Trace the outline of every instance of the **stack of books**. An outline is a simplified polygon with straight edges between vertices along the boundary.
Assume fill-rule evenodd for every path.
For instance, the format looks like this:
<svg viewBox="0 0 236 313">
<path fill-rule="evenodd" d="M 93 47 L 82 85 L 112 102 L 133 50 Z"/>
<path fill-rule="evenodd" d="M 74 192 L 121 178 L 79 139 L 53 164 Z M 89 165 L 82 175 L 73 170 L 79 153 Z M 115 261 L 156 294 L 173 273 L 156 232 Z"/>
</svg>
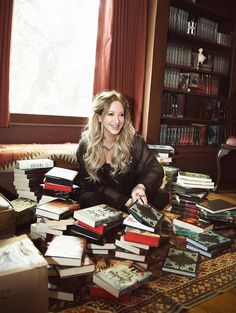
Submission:
<svg viewBox="0 0 236 313">
<path fill-rule="evenodd" d="M 75 211 L 73 216 L 75 220 L 74 226 L 71 226 L 70 232 L 74 235 L 85 237 L 89 242 L 100 246 L 100 250 L 97 246 L 95 249 L 89 248 L 91 253 L 102 252 L 102 250 L 107 250 L 107 247 L 104 246 L 105 243 L 115 241 L 115 237 L 119 230 L 123 220 L 123 212 L 122 212 L 104 204 L 98 205 Z M 93 251 L 95 250 L 99 250 L 101 251 Z"/>
<path fill-rule="evenodd" d="M 213 230 L 214 225 L 210 221 L 202 220 L 204 219 L 199 219 L 188 217 L 187 217 L 180 216 L 173 219 L 173 230 L 175 234 L 180 234 L 184 235 L 185 234 L 189 234 L 189 231 L 196 233 L 201 233 Z M 182 230 L 182 233 L 178 232 L 178 230 Z"/>
<path fill-rule="evenodd" d="M 189 172 L 185 171 L 179 171 L 178 174 L 176 183 L 178 184 L 176 185 L 186 188 L 197 188 L 203 190 L 209 190 L 214 189 L 214 183 L 209 175 L 200 173 Z"/>
<path fill-rule="evenodd" d="M 208 257 L 211 258 L 215 256 L 229 248 L 231 245 L 231 239 L 223 236 L 219 234 L 214 231 L 210 231 L 204 233 L 194 234 L 187 236 L 186 241 L 186 248 L 193 251 L 199 252 L 200 254 Z"/>
<path fill-rule="evenodd" d="M 16 160 L 16 166 L 14 169 L 14 178 L 13 183 L 19 198 L 20 197 L 26 198 L 39 202 L 42 196 L 42 188 L 41 184 L 42 184 L 44 179 L 44 175 L 49 169 L 53 167 L 55 161 L 48 159 L 34 159 L 30 160 Z"/>
<path fill-rule="evenodd" d="M 79 188 L 79 186 L 75 183 L 78 175 L 78 171 L 70 169 L 55 166 L 48 171 L 44 174 L 44 178 L 42 186 L 43 188 L 43 195 L 40 204 L 44 203 L 55 198 L 61 198 L 68 199 L 72 198 L 73 193 L 77 193 L 76 192 Z"/>
<path fill-rule="evenodd" d="M 159 162 L 160 163 L 164 165 L 172 163 L 172 156 L 175 152 L 175 150 L 172 146 L 164 145 L 158 145 L 148 144 L 149 149 L 153 151 L 155 153 L 156 157 Z"/>
</svg>

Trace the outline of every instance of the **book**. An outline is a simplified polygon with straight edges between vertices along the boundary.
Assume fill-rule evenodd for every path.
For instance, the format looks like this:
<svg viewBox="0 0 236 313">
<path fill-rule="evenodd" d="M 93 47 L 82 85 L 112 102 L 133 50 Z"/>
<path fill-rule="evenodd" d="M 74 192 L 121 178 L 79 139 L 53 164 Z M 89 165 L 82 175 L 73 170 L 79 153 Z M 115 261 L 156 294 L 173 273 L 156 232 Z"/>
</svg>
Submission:
<svg viewBox="0 0 236 313">
<path fill-rule="evenodd" d="M 99 286 L 117 298 L 122 295 L 135 289 L 144 284 L 147 280 L 151 278 L 152 274 L 150 271 L 143 271 L 139 270 L 133 266 L 128 264 L 124 262 L 125 263 L 119 263 L 111 266 L 93 274 L 93 283 Z"/>
<path fill-rule="evenodd" d="M 122 248 L 117 247 L 115 251 L 115 258 L 120 258 L 122 259 L 135 261 L 140 262 L 145 262 L 147 257 L 147 253 L 149 253 L 145 250 L 141 250 L 139 254 L 134 253 L 126 250 Z"/>
<path fill-rule="evenodd" d="M 119 247 L 126 250 L 127 251 L 137 254 L 138 254 L 142 251 L 141 250 L 140 248 L 135 246 L 131 244 L 130 243 L 130 242 L 123 240 L 125 239 L 121 240 L 117 239 L 115 241 L 115 246 Z"/>
<path fill-rule="evenodd" d="M 47 182 L 55 184 L 70 186 L 73 186 L 73 183 L 78 174 L 78 171 L 70 169 L 54 166 L 54 167 L 49 170 L 49 171 L 45 173 L 44 178 L 45 176 L 45 182 Z"/>
<path fill-rule="evenodd" d="M 198 252 L 193 252 L 175 247 L 170 247 L 167 252 L 164 262 L 162 266 L 162 271 L 189 276 L 192 277 L 196 277 L 197 275 L 200 260 Z"/>
<path fill-rule="evenodd" d="M 46 190 L 60 191 L 67 192 L 72 192 L 74 188 L 79 188 L 79 186 L 75 184 L 74 184 L 71 186 L 64 185 L 56 183 L 50 183 L 46 181 L 44 181 L 43 185 L 43 189 Z"/>
<path fill-rule="evenodd" d="M 99 204 L 101 205 L 98 205 L 79 210 L 74 212 L 74 218 L 83 222 L 89 225 L 89 226 L 96 227 L 103 224 L 109 224 L 109 223 L 123 219 L 123 214 L 122 212 L 104 204 Z"/>
<path fill-rule="evenodd" d="M 189 235 L 186 239 L 187 243 L 191 243 L 190 244 L 198 247 L 203 250 L 208 251 L 219 248 L 226 245 L 230 245 L 231 243 L 231 239 L 229 238 L 227 238 L 213 231 L 209 231 L 209 232 L 202 233 Z"/>
<path fill-rule="evenodd" d="M 221 248 L 217 248 L 210 251 L 207 251 L 203 250 L 200 248 L 196 246 L 192 245 L 188 243 L 187 242 L 186 248 L 192 251 L 198 252 L 200 254 L 209 258 L 212 258 L 217 256 L 222 253 L 226 253 L 224 252 L 228 251 L 229 247 L 228 246 L 224 246 Z"/>
<path fill-rule="evenodd" d="M 208 182 L 212 182 L 212 180 L 210 176 L 206 174 L 191 172 L 183 171 L 179 171 L 178 173 L 178 177 L 183 178 L 181 179 L 191 181 Z"/>
<path fill-rule="evenodd" d="M 177 179 L 177 184 L 182 187 L 192 188 L 205 189 L 209 190 L 210 189 L 214 189 L 214 182 L 193 182 L 185 180 L 183 181 L 182 179 L 178 178 Z"/>
<path fill-rule="evenodd" d="M 55 265 L 55 268 L 60 278 L 70 277 L 75 276 L 79 276 L 92 273 L 95 271 L 95 264 L 93 260 L 87 255 L 85 255 L 84 260 L 81 266 L 65 266 Z"/>
<path fill-rule="evenodd" d="M 46 224 L 42 223 L 32 223 L 30 226 L 30 230 L 35 233 L 45 234 L 46 236 L 46 234 L 55 235 L 61 235 L 63 234 L 63 230 L 54 229 L 47 226 Z"/>
<path fill-rule="evenodd" d="M 54 236 L 51 242 L 49 242 L 48 246 L 45 253 L 45 257 L 55 258 L 55 260 L 62 259 L 63 259 L 62 264 L 64 260 L 64 264 L 61 265 L 74 266 L 81 266 L 84 260 L 85 251 L 87 242 L 85 238 L 75 236 L 67 235 L 62 235 L 58 236 Z M 47 262 L 50 264 L 55 264 L 57 263 L 53 263 Z"/>
<path fill-rule="evenodd" d="M 175 152 L 175 151 L 174 147 L 167 145 L 150 144 L 149 145 L 148 143 L 148 148 L 158 153 L 165 153 L 174 154 Z"/>
<path fill-rule="evenodd" d="M 138 202 L 136 202 L 132 204 L 132 205 L 128 207 L 128 212 L 134 216 L 139 222 L 149 226 L 153 228 L 153 229 L 157 229 L 157 228 L 164 216 L 164 214 L 160 211 L 155 208 L 151 205 L 149 203 L 145 205 L 143 203 L 143 205 Z"/>
<path fill-rule="evenodd" d="M 151 232 L 155 232 L 155 229 L 152 227 L 151 227 L 139 222 L 132 214 L 130 214 L 123 220 L 123 224 L 127 226 L 130 226 L 134 228 L 138 228 L 144 230 L 150 231 Z"/>
<path fill-rule="evenodd" d="M 149 231 L 142 230 L 128 226 L 126 226 L 124 233 L 124 240 L 131 241 L 139 243 L 148 245 L 154 247 L 158 247 L 160 242 L 160 235 L 155 233 L 147 232 Z"/>
<path fill-rule="evenodd" d="M 218 213 L 236 209 L 236 204 L 230 202 L 222 199 L 212 199 L 214 200 L 210 200 L 205 203 L 198 203 L 197 206 L 199 208 L 202 210 L 212 213 Z"/>
<path fill-rule="evenodd" d="M 50 159 L 27 159 L 23 160 L 16 160 L 16 168 L 21 169 L 28 169 L 45 168 L 49 168 L 54 166 L 54 161 Z"/>
<path fill-rule="evenodd" d="M 36 215 L 45 217 L 57 220 L 59 220 L 63 218 L 67 218 L 72 216 L 80 207 L 80 205 L 69 200 L 57 198 L 48 202 L 37 206 L 36 209 Z"/>
<path fill-rule="evenodd" d="M 106 233 L 114 228 L 115 228 L 122 224 L 122 220 L 114 221 L 114 223 L 111 222 L 108 224 L 105 223 L 105 224 L 94 227 L 91 226 L 87 224 L 80 220 L 77 220 L 75 223 L 75 225 L 81 226 L 81 229 L 85 229 L 85 231 L 88 230 L 92 232 L 90 233 L 95 233 L 101 235 L 106 234 Z"/>
<path fill-rule="evenodd" d="M 173 219 L 173 225 L 185 228 L 193 231 L 197 233 L 207 232 L 208 231 L 212 230 L 214 225 L 211 222 L 203 220 L 190 217 L 186 217 L 180 216 L 178 217 Z"/>
</svg>

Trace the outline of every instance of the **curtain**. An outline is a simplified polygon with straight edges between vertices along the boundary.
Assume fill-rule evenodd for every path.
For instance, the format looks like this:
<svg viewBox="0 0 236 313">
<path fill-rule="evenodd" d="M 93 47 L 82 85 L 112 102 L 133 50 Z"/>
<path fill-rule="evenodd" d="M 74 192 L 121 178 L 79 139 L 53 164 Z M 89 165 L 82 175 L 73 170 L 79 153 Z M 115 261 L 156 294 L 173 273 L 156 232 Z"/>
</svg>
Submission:
<svg viewBox="0 0 236 313">
<path fill-rule="evenodd" d="M 123 94 L 128 98 L 131 105 L 131 111 L 134 124 L 136 130 L 140 131 L 141 127 L 144 87 L 145 65 L 146 43 L 147 21 L 147 12 L 148 0 L 101 0 L 100 6 L 96 58 L 94 89 L 94 94 L 102 91 L 115 89 Z"/>
<path fill-rule="evenodd" d="M 0 127 L 8 127 L 10 118 L 9 109 L 9 76 L 10 54 L 11 28 L 12 26 L 13 0 L 0 0 L 0 59 Z"/>
</svg>

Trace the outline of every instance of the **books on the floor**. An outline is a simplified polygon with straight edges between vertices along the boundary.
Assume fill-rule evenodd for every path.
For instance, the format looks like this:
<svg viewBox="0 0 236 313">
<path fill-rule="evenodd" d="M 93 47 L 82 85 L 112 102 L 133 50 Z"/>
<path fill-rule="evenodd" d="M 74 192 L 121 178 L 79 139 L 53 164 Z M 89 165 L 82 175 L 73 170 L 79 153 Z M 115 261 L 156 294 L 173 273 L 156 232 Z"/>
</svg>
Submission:
<svg viewBox="0 0 236 313">
<path fill-rule="evenodd" d="M 54 166 L 54 167 L 49 170 L 49 171 L 45 173 L 45 182 L 62 185 L 73 186 L 74 181 L 78 174 L 78 171 L 70 169 Z"/>
<path fill-rule="evenodd" d="M 219 254 L 224 253 L 229 250 L 229 246 L 225 246 L 221 248 L 217 248 L 210 251 L 206 251 L 201 249 L 201 248 L 198 247 L 187 243 L 186 246 L 187 249 L 197 252 L 200 254 L 209 258 L 212 258 L 219 255 Z"/>
<path fill-rule="evenodd" d="M 231 239 L 229 238 L 227 238 L 213 231 L 209 231 L 209 232 L 202 233 L 189 235 L 186 239 L 186 241 L 192 245 L 196 246 L 206 251 L 210 251 L 214 249 L 219 248 L 223 246 L 228 245 L 231 243 Z"/>
<path fill-rule="evenodd" d="M 211 222 L 199 219 L 188 217 L 179 216 L 179 217 L 173 219 L 173 225 L 185 228 L 193 231 L 197 233 L 200 233 L 212 230 L 214 226 Z"/>
<path fill-rule="evenodd" d="M 126 250 L 127 251 L 137 254 L 139 254 L 141 252 L 141 248 L 135 246 L 131 244 L 130 243 L 130 242 L 123 240 L 125 239 L 121 240 L 117 239 L 116 238 L 115 243 L 116 246 Z"/>
<path fill-rule="evenodd" d="M 170 247 L 165 258 L 162 268 L 163 271 L 194 277 L 198 276 L 197 275 L 200 260 L 199 257 L 199 253 L 197 252 L 193 252 L 175 247 L 173 246 L 174 247 Z"/>
<path fill-rule="evenodd" d="M 23 160 L 16 160 L 16 168 L 21 169 L 28 169 L 45 168 L 49 168 L 54 166 L 54 161 L 50 159 L 27 159 Z"/>
<path fill-rule="evenodd" d="M 81 206 L 77 203 L 73 202 L 69 200 L 58 198 L 56 198 L 48 202 L 37 206 L 36 209 L 36 215 L 49 218 L 52 219 L 59 220 L 63 218 L 67 218 L 72 216 L 80 207 Z"/>
<path fill-rule="evenodd" d="M 115 251 L 115 257 L 118 258 L 140 262 L 145 262 L 147 258 L 148 251 L 146 250 L 140 250 L 140 253 L 138 254 L 125 250 L 122 248 L 117 247 Z"/>
<path fill-rule="evenodd" d="M 214 200 L 210 200 L 205 203 L 198 203 L 197 206 L 199 208 L 202 210 L 212 213 L 218 213 L 236 209 L 236 204 L 230 202 L 222 199 L 212 199 Z"/>
<path fill-rule="evenodd" d="M 83 222 L 93 227 L 95 227 L 104 224 L 108 224 L 115 221 L 121 220 L 123 217 L 123 212 L 122 212 L 104 204 L 99 204 L 101 205 L 98 205 L 79 210 L 74 212 L 74 218 Z"/>
<path fill-rule="evenodd" d="M 81 266 L 65 266 L 55 265 L 55 268 L 59 276 L 60 277 L 62 278 L 75 276 L 79 276 L 92 273 L 95 271 L 95 264 L 93 260 L 87 255 L 85 255 L 83 262 Z"/>
<path fill-rule="evenodd" d="M 131 206 L 128 207 L 128 212 L 134 216 L 139 222 L 149 226 L 155 229 L 157 229 L 157 228 L 164 216 L 164 214 L 160 211 L 155 208 L 150 204 L 143 204 L 143 205 L 138 202 L 134 202 Z"/>
<path fill-rule="evenodd" d="M 38 203 L 34 200 L 26 198 L 20 197 L 19 198 L 12 200 L 11 203 L 13 206 L 15 214 L 15 220 L 16 226 L 23 225 L 28 223 L 29 224 L 33 222 L 34 220 L 35 215 L 35 211 L 37 204 Z"/>
<path fill-rule="evenodd" d="M 195 180 L 195 182 L 184 180 L 186 181 L 180 180 L 182 179 L 177 178 L 177 182 L 176 182 L 179 186 L 188 188 L 192 188 L 205 189 L 209 190 L 214 188 L 214 182 L 196 182 Z"/>
<path fill-rule="evenodd" d="M 85 238 L 75 236 L 67 235 L 61 235 L 59 236 L 54 236 L 52 240 L 49 244 L 45 253 L 46 258 L 47 257 L 56 258 L 56 260 L 61 259 L 65 262 L 61 265 L 76 266 L 74 265 L 80 266 L 83 264 L 86 246 L 87 242 Z M 52 263 L 48 262 L 50 264 L 54 264 L 56 263 Z"/>
<path fill-rule="evenodd" d="M 138 243 L 145 244 L 154 247 L 158 247 L 160 242 L 160 235 L 155 233 L 153 233 L 143 230 L 135 228 L 128 226 L 126 226 L 124 233 L 124 240 L 131 241 Z"/>
<path fill-rule="evenodd" d="M 93 282 L 97 285 L 104 289 L 111 294 L 118 298 L 120 296 L 137 288 L 146 282 L 151 277 L 152 273 L 149 271 L 142 271 L 129 264 L 120 262 L 120 263 L 113 265 L 108 267 L 103 270 L 93 273 Z"/>
</svg>

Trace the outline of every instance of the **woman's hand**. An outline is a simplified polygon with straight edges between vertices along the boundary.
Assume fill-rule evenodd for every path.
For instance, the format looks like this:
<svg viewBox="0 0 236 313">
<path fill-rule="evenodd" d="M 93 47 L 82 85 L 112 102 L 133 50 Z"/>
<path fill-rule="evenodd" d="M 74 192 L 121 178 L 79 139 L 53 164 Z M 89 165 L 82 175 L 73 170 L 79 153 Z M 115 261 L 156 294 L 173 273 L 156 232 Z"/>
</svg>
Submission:
<svg viewBox="0 0 236 313">
<path fill-rule="evenodd" d="M 145 194 L 146 189 L 144 185 L 142 184 L 138 184 L 137 186 L 133 188 L 131 195 L 133 202 L 137 201 L 137 199 L 140 204 L 147 204 L 148 200 L 147 202 L 146 192 Z"/>
</svg>

